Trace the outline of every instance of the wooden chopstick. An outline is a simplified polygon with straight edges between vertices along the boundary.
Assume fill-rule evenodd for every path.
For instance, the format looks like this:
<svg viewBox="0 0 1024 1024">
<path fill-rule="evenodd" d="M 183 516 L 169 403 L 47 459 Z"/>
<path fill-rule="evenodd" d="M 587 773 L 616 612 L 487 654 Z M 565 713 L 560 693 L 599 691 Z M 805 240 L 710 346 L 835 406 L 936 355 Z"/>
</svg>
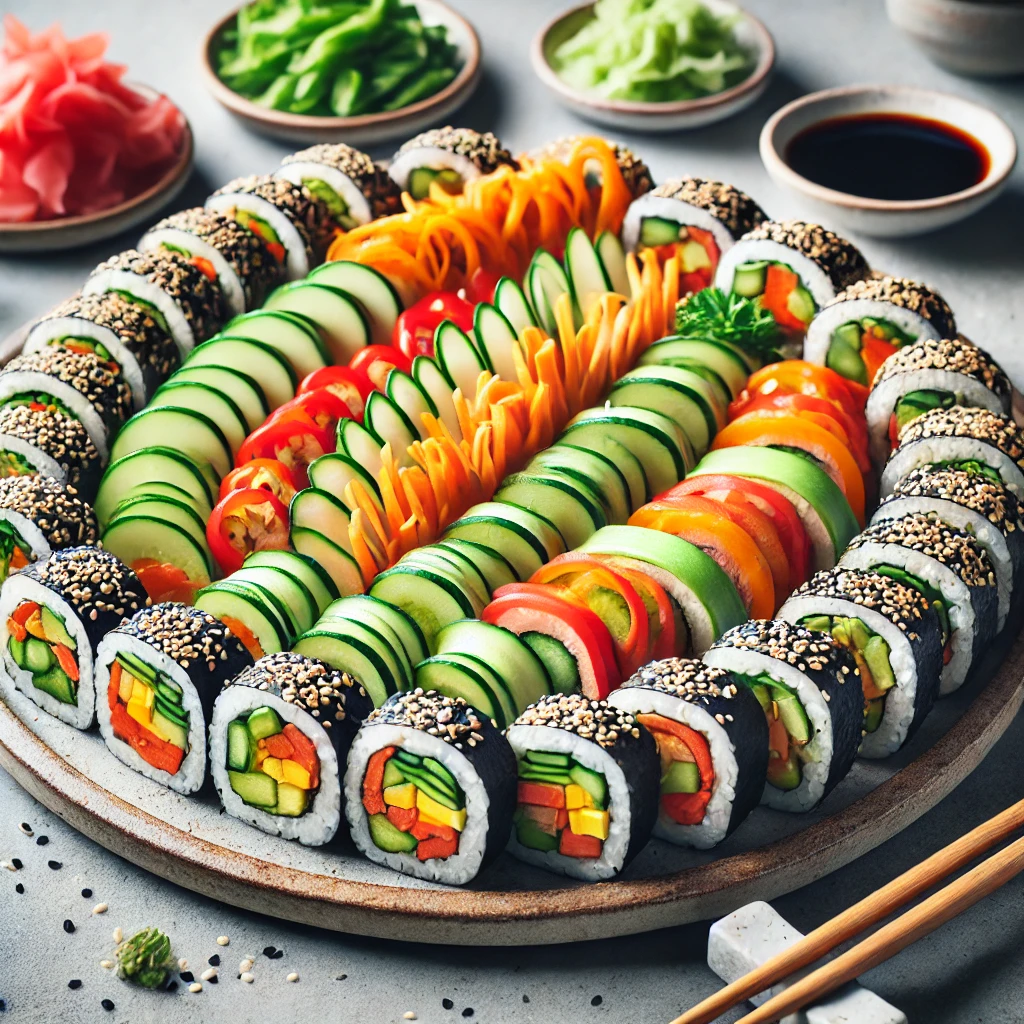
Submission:
<svg viewBox="0 0 1024 1024">
<path fill-rule="evenodd" d="M 985 822 L 827 922 L 787 949 L 736 981 L 726 986 L 674 1020 L 670 1024 L 709 1024 L 733 1007 L 815 962 L 839 945 L 864 931 L 974 859 L 1024 825 L 1024 799 Z"/>
<path fill-rule="evenodd" d="M 845 953 L 806 976 L 740 1020 L 737 1024 L 768 1024 L 819 1000 L 824 996 L 888 959 L 981 900 L 1024 870 L 1024 838 L 1021 838 L 934 894 Z"/>
</svg>

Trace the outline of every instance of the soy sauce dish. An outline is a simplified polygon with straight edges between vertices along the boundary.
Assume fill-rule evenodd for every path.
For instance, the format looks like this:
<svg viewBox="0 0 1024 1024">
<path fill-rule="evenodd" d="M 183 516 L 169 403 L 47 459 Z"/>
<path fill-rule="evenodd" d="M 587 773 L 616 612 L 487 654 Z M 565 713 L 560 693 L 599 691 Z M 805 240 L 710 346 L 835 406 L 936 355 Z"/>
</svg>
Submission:
<svg viewBox="0 0 1024 1024">
<path fill-rule="evenodd" d="M 1010 127 L 990 109 L 950 94 L 899 86 L 833 88 L 805 96 L 780 109 L 765 125 L 760 136 L 760 155 L 771 177 L 778 184 L 796 192 L 822 220 L 842 229 L 878 237 L 910 236 L 936 230 L 973 214 L 998 196 L 1016 162 L 1017 145 Z"/>
</svg>

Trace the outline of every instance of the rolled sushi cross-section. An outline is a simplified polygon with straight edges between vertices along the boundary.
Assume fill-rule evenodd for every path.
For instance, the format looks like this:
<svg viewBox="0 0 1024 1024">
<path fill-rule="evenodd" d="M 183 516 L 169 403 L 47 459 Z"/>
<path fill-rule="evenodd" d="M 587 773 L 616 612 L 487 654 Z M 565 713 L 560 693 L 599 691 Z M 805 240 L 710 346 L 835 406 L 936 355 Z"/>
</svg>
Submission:
<svg viewBox="0 0 1024 1024">
<path fill-rule="evenodd" d="M 940 694 L 945 695 L 959 689 L 976 660 L 980 658 L 996 635 L 998 622 L 998 590 L 994 567 L 985 550 L 969 533 L 946 524 L 934 513 L 912 515 L 876 522 L 856 537 L 843 555 L 839 565 L 881 573 L 919 591 L 938 615 L 942 630 L 943 660 Z"/>
<path fill-rule="evenodd" d="M 107 458 L 111 439 L 131 414 L 133 407 L 131 389 L 124 377 L 94 353 L 76 352 L 63 348 L 53 348 L 14 357 L 0 372 L 0 404 L 7 406 L 27 406 L 35 410 L 53 408 L 67 416 L 80 420 L 102 460 Z"/>
<path fill-rule="evenodd" d="M 210 729 L 210 753 L 212 777 L 226 812 L 268 833 L 310 845 L 321 845 L 333 839 L 341 822 L 341 780 L 354 738 L 373 705 L 364 688 L 349 674 L 332 669 L 320 661 L 292 652 L 280 652 L 262 657 L 233 680 L 217 697 Z"/>
<path fill-rule="evenodd" d="M 764 710 L 770 732 L 767 780 L 761 802 L 778 810 L 794 812 L 808 811 L 818 805 L 849 772 L 861 741 L 864 706 L 859 670 L 852 655 L 830 635 L 778 620 L 751 620 L 725 634 L 704 656 L 706 664 L 731 672 L 741 684 L 750 688 Z"/>
<path fill-rule="evenodd" d="M 91 502 L 96 494 L 102 473 L 103 459 L 81 421 L 50 404 L 34 403 L 30 405 L 0 405 L 0 476 L 9 477 L 41 475 L 73 488 L 86 500 Z"/>
<path fill-rule="evenodd" d="M 454 194 L 460 193 L 467 181 L 495 171 L 498 167 L 507 166 L 517 170 L 518 164 L 492 132 L 479 133 L 471 129 L 447 126 L 429 130 L 407 141 L 394 156 L 388 168 L 389 175 L 401 190 L 409 192 L 414 199 L 420 200 L 428 198 L 431 184 L 435 182 L 445 191 Z"/>
<path fill-rule="evenodd" d="M 338 226 L 346 230 L 401 211 L 400 190 L 384 169 L 366 154 L 343 143 L 315 145 L 285 157 L 275 176 L 303 186 L 326 205 Z"/>
<path fill-rule="evenodd" d="M 183 361 L 195 345 L 213 336 L 225 322 L 227 313 L 224 297 L 216 277 L 212 278 L 181 253 L 165 249 L 143 253 L 131 248 L 110 258 L 94 269 L 83 288 L 83 294 L 120 293 L 131 301 L 144 307 L 161 328 L 170 334 L 177 346 L 180 357 Z"/>
<path fill-rule="evenodd" d="M 78 295 L 63 303 L 32 327 L 23 350 L 31 353 L 52 346 L 60 346 L 76 352 L 94 353 L 103 361 L 119 369 L 130 386 L 136 409 L 142 408 L 156 389 L 179 366 L 180 358 L 176 342 L 146 307 L 117 292 Z"/>
<path fill-rule="evenodd" d="M 681 271 L 680 294 L 699 291 L 712 283 L 722 254 L 742 236 L 767 220 L 767 216 L 750 197 L 732 185 L 691 177 L 666 182 L 637 199 L 630 205 L 623 223 L 623 244 L 630 251 L 652 248 L 667 256 L 678 255 Z"/>
<path fill-rule="evenodd" d="M 176 252 L 195 266 L 210 280 L 219 284 L 229 314 L 235 316 L 262 305 L 264 297 L 282 281 L 281 264 L 272 256 L 263 240 L 230 217 L 201 207 L 196 207 L 176 213 L 158 222 L 143 236 L 137 246 L 140 252 Z"/>
<path fill-rule="evenodd" d="M 907 424 L 933 409 L 948 409 L 956 405 L 977 407 L 1006 415 L 1010 410 L 1011 390 L 1009 378 L 986 352 L 964 339 L 926 339 L 899 350 L 882 364 L 875 376 L 866 406 L 871 454 L 876 465 L 883 466 L 891 451 L 898 446 L 900 433 Z"/>
<path fill-rule="evenodd" d="M 989 409 L 955 405 L 950 407 L 934 409 L 910 421 L 899 431 L 898 444 L 883 468 L 879 490 L 883 497 L 891 493 L 898 481 L 915 468 L 926 465 L 942 468 L 963 468 L 1002 483 L 1020 499 L 1024 500 L 1024 434 L 1010 416 L 997 413 Z"/>
<path fill-rule="evenodd" d="M 828 366 L 846 378 L 865 386 L 870 385 L 881 363 L 898 349 L 919 340 L 957 337 L 957 330 L 953 312 L 941 296 L 926 285 L 898 277 L 875 275 L 855 282 L 826 304 L 816 315 L 811 323 L 805 340 L 803 357 L 810 362 Z"/>
<path fill-rule="evenodd" d="M 250 654 L 222 623 L 208 614 L 180 603 L 163 603 L 141 610 L 109 633 L 99 645 L 96 661 L 97 716 L 102 737 L 112 753 L 132 769 L 184 795 L 198 791 L 206 778 L 207 723 L 217 696 L 229 680 L 253 663 Z"/>
<path fill-rule="evenodd" d="M 510 852 L 523 861 L 582 880 L 595 881 L 614 877 L 634 858 L 650 837 L 659 809 L 661 765 L 654 737 L 628 711 L 576 694 L 557 694 L 545 698 L 528 708 L 506 733 L 518 763 L 518 791 L 514 833 L 510 841 Z"/>
<path fill-rule="evenodd" d="M 304 186 L 276 176 L 251 176 L 233 180 L 210 196 L 206 203 L 207 209 L 226 215 L 258 236 L 280 266 L 287 281 L 303 278 L 323 260 L 335 226 L 327 205 Z"/>
<path fill-rule="evenodd" d="M 135 574 L 110 553 L 91 546 L 62 549 L 8 577 L 0 591 L 0 643 L 5 673 L 0 675 L 0 688 L 7 686 L 7 679 L 46 712 L 79 729 L 87 729 L 94 721 L 96 704 L 94 669 L 97 646 L 107 633 L 148 604 L 148 599 Z"/>
<path fill-rule="evenodd" d="M 99 536 L 97 521 L 92 508 L 71 489 L 48 477 L 38 476 L 20 476 L 0 479 L 0 584 L 6 579 L 9 573 L 23 568 L 33 562 L 48 558 L 53 551 L 96 543 Z"/>
<path fill-rule="evenodd" d="M 715 285 L 728 294 L 733 293 L 749 298 L 759 298 L 763 307 L 772 313 L 780 327 L 802 336 L 817 312 L 844 289 L 868 275 L 869 268 L 862 254 L 851 243 L 820 226 L 799 221 L 764 221 L 746 234 L 723 255 L 715 276 Z"/>
<path fill-rule="evenodd" d="M 370 860 L 415 877 L 452 884 L 467 884 L 506 847 L 516 800 L 515 757 L 504 735 L 465 701 L 418 688 L 394 696 L 367 718 L 353 744 L 345 777 L 345 811 L 355 844 Z"/>
<path fill-rule="evenodd" d="M 937 696 L 942 665 L 943 641 L 938 615 L 921 592 L 880 573 L 843 568 L 818 573 L 794 593 L 779 611 L 779 617 L 815 631 L 826 633 L 852 653 L 859 670 L 865 701 L 864 737 L 860 749 L 861 757 L 883 758 L 899 749 L 913 734 L 931 708 Z"/>
<path fill-rule="evenodd" d="M 768 758 L 768 727 L 763 709 L 749 688 L 738 684 L 729 673 L 695 660 L 673 658 L 646 664 L 608 699 L 610 704 L 634 715 L 655 739 L 661 763 L 660 800 L 655 835 L 677 845 L 709 850 L 729 836 L 758 804 L 764 790 Z"/>
</svg>

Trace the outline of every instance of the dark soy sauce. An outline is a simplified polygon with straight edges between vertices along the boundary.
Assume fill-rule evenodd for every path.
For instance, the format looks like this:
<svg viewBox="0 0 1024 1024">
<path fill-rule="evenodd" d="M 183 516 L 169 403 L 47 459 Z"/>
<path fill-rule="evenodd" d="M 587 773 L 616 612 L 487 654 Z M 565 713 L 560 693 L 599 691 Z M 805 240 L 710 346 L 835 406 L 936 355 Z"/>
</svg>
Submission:
<svg viewBox="0 0 1024 1024">
<path fill-rule="evenodd" d="M 943 121 L 899 113 L 870 113 L 826 120 L 806 128 L 792 139 L 785 154 L 786 162 L 797 173 L 819 185 L 855 196 L 883 200 L 921 200 L 954 194 L 980 183 L 989 171 L 989 153 L 976 138 Z"/>
</svg>

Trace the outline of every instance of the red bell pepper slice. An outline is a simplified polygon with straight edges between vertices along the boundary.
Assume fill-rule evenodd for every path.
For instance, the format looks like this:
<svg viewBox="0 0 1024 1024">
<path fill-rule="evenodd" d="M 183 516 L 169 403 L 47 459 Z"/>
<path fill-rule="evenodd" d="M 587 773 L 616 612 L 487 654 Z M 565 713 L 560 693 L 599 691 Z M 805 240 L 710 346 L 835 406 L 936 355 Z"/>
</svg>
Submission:
<svg viewBox="0 0 1024 1024">
<path fill-rule="evenodd" d="M 480 266 L 474 271 L 465 287 L 465 297 L 469 302 L 475 304 L 486 303 L 493 304 L 497 285 L 502 277 L 496 272 Z"/>
<path fill-rule="evenodd" d="M 336 446 L 335 432 L 327 426 L 322 426 L 309 416 L 303 409 L 296 407 L 283 416 L 269 420 L 246 438 L 237 454 L 236 463 L 241 465 L 250 460 L 264 458 L 277 459 L 285 465 L 296 485 L 300 489 L 308 486 L 308 466 L 323 454 L 334 451 Z"/>
<path fill-rule="evenodd" d="M 519 780 L 518 785 L 517 802 L 521 804 L 558 809 L 565 808 L 566 804 L 564 787 L 552 784 L 537 783 Z"/>
<path fill-rule="evenodd" d="M 411 375 L 412 361 L 410 357 L 392 345 L 375 344 L 363 348 L 351 359 L 349 366 L 354 372 L 364 374 L 376 390 L 384 391 L 389 374 L 394 368 Z"/>
<path fill-rule="evenodd" d="M 362 786 L 362 802 L 365 810 L 370 815 L 386 813 L 386 806 L 383 799 L 383 780 L 385 765 L 395 751 L 395 747 L 384 747 L 373 754 L 368 760 Z"/>
<path fill-rule="evenodd" d="M 249 461 L 231 470 L 220 482 L 219 500 L 238 489 L 264 489 L 275 495 L 286 507 L 297 492 L 289 470 L 281 461 L 276 459 L 258 458 Z"/>
<path fill-rule="evenodd" d="M 648 612 L 650 635 L 650 660 L 660 660 L 682 654 L 682 650 L 677 649 L 678 642 L 676 617 L 671 598 L 660 584 L 640 570 L 620 567 L 616 569 L 632 583 L 641 597 Z"/>
<path fill-rule="evenodd" d="M 315 789 L 319 786 L 320 764 L 314 742 L 294 724 L 289 723 L 284 726 L 282 734 L 290 744 L 293 752 L 288 756 L 308 772 L 310 779 L 310 788 Z"/>
<path fill-rule="evenodd" d="M 250 488 L 232 491 L 214 507 L 207 524 L 207 538 L 212 554 L 225 574 L 238 571 L 248 555 L 257 550 L 285 550 L 288 546 L 289 519 L 286 507 L 268 490 Z"/>
<path fill-rule="evenodd" d="M 269 756 L 283 760 L 292 758 L 294 750 L 286 735 L 282 732 L 265 738 L 262 742 Z"/>
<path fill-rule="evenodd" d="M 351 418 L 348 405 L 327 387 L 304 392 L 278 408 L 268 418 L 267 423 L 275 423 L 298 418 L 307 417 L 320 427 L 326 428 L 334 434 L 339 420 Z"/>
<path fill-rule="evenodd" d="M 436 859 L 443 860 L 456 854 L 458 849 L 459 833 L 450 830 L 453 834 L 421 840 L 417 845 L 416 850 L 417 858 L 421 861 Z M 415 836 L 415 827 L 411 832 Z"/>
<path fill-rule="evenodd" d="M 411 832 L 416 825 L 418 820 L 418 811 L 416 807 L 406 809 L 391 805 L 387 805 L 387 819 L 400 831 L 405 832 Z"/>
<path fill-rule="evenodd" d="M 190 580 L 184 570 L 174 564 L 150 558 L 142 558 L 132 562 L 131 567 L 154 604 L 164 602 L 178 602 L 192 605 L 198 587 L 195 581 Z"/>
<path fill-rule="evenodd" d="M 763 307 L 771 313 L 780 327 L 801 333 L 806 331 L 807 323 L 791 313 L 788 307 L 788 298 L 800 284 L 800 278 L 795 272 L 786 267 L 772 263 L 767 267 L 765 287 L 760 300 Z"/>
<path fill-rule="evenodd" d="M 748 379 L 746 391 L 752 394 L 771 394 L 778 391 L 812 395 L 835 402 L 852 417 L 862 417 L 869 389 L 842 376 L 828 367 L 794 359 L 770 364 L 754 372 Z"/>
<path fill-rule="evenodd" d="M 467 333 L 472 332 L 475 308 L 474 304 L 453 292 L 435 292 L 427 295 L 403 312 L 396 322 L 393 335 L 393 344 L 411 360 L 419 355 L 434 356 L 434 338 L 437 328 L 448 319 Z"/>
<path fill-rule="evenodd" d="M 568 827 L 561 832 L 559 844 L 559 854 L 580 859 L 597 858 L 601 856 L 603 844 L 601 840 L 592 836 L 582 836 L 574 834 Z"/>
<path fill-rule="evenodd" d="M 363 373 L 355 371 L 349 366 L 326 366 L 313 371 L 302 380 L 297 391 L 299 395 L 325 388 L 345 403 L 352 418 L 362 421 L 366 402 L 374 388 L 368 377 Z"/>
<path fill-rule="evenodd" d="M 147 730 L 128 715 L 126 707 L 118 701 L 111 709 L 111 724 L 114 734 L 133 749 L 140 757 L 153 767 L 173 775 L 179 771 L 185 755 L 185 751 L 173 744 L 163 740 Z"/>
</svg>

